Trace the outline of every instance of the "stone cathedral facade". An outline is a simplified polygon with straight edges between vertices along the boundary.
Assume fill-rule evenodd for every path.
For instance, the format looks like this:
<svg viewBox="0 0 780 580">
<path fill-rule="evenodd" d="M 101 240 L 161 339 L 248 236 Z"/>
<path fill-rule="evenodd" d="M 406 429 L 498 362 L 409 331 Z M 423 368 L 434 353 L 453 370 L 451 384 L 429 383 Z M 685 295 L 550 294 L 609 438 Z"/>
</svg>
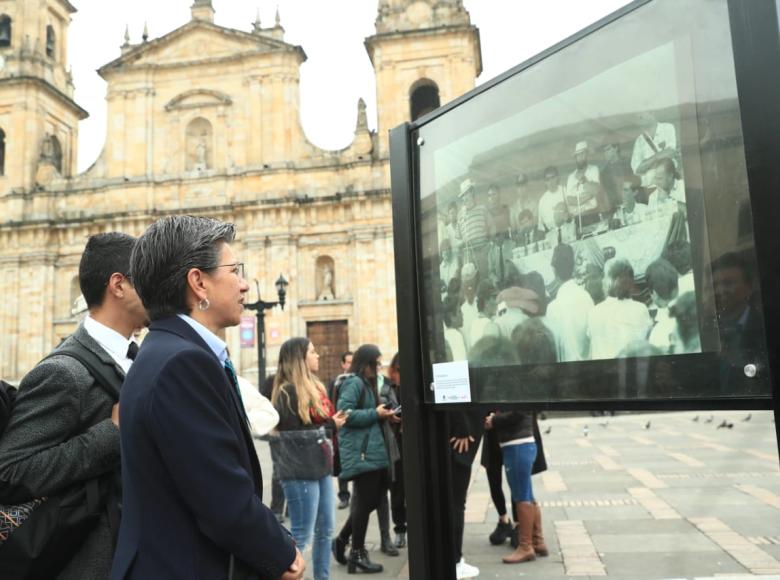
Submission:
<svg viewBox="0 0 780 580">
<path fill-rule="evenodd" d="M 376 74 L 378 130 L 369 131 L 364 103 L 357 103 L 354 142 L 340 151 L 323 150 L 308 142 L 299 122 L 299 68 L 306 59 L 304 48 L 286 43 L 279 19 L 269 28 L 256 21 L 252 30 L 237 30 L 215 25 L 212 0 L 194 0 L 189 21 L 161 37 L 122 45 L 120 55 L 97 71 L 107 82 L 107 130 L 104 150 L 85 173 L 76 173 L 78 122 L 89 114 L 74 101 L 67 49 L 69 21 L 80 16 L 69 0 L 0 0 L 0 377 L 17 380 L 76 326 L 73 303 L 79 297 L 77 266 L 87 235 L 117 229 L 137 236 L 159 216 L 177 213 L 203 215 L 236 222 L 240 236 L 235 245 L 250 280 L 249 302 L 256 300 L 255 278 L 264 300 L 276 300 L 274 282 L 281 272 L 289 281 L 286 310 L 267 312 L 268 367 L 274 367 L 279 344 L 288 337 L 308 334 L 323 355 L 324 375 L 332 374 L 338 353 L 366 342 L 376 343 L 388 359 L 397 349 L 388 130 L 470 90 L 482 68 L 479 36 L 460 0 L 379 0 L 375 33 L 364 42 Z M 246 377 L 257 380 L 257 349 L 239 347 L 239 330 L 230 328 L 226 338 Z"/>
</svg>

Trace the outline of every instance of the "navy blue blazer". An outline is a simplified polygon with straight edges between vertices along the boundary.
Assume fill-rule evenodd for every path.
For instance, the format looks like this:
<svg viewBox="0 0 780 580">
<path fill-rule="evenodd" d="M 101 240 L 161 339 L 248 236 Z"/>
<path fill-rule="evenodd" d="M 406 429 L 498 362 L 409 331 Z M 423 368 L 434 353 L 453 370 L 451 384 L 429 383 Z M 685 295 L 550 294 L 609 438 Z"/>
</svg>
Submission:
<svg viewBox="0 0 780 580">
<path fill-rule="evenodd" d="M 292 538 L 262 502 L 262 475 L 240 400 L 219 360 L 192 327 L 176 316 L 154 322 L 123 385 L 120 401 L 120 422 L 123 492 L 122 517 L 111 579 L 168 580 L 227 579 L 230 556 L 234 555 L 242 577 L 279 578 L 294 561 L 296 554 Z"/>
</svg>

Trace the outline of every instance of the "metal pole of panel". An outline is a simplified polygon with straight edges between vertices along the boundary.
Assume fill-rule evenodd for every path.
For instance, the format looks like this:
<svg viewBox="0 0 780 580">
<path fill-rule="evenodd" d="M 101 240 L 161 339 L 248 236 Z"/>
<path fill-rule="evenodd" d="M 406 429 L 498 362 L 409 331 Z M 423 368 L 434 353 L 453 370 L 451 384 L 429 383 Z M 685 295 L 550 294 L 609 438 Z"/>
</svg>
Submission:
<svg viewBox="0 0 780 580">
<path fill-rule="evenodd" d="M 416 212 L 413 194 L 413 165 L 409 125 L 405 124 L 390 131 L 391 171 L 398 330 L 401 366 L 404 370 L 403 458 L 408 521 L 410 579 L 415 580 L 446 580 L 455 577 L 452 515 L 450 505 L 449 450 L 446 443 L 446 419 L 425 404 L 425 373 L 422 366 L 421 319 L 419 302 L 418 263 L 419 258 L 415 234 Z"/>
<path fill-rule="evenodd" d="M 769 366 L 764 372 L 768 372 L 773 386 L 773 407 L 778 448 L 780 453 L 780 387 L 777 380 L 780 374 L 780 270 L 777 266 L 777 258 L 780 254 L 780 235 L 776 232 L 780 219 L 780 94 L 780 41 L 776 0 L 729 0 L 728 4 L 741 120 L 746 158 L 759 282 L 761 291 Z"/>
<path fill-rule="evenodd" d="M 259 383 L 258 387 L 262 389 L 265 382 L 266 374 L 265 327 L 264 323 L 265 315 L 265 311 L 263 307 L 260 307 L 257 311 L 257 323 L 258 327 L 257 331 L 258 341 L 258 361 Z"/>
</svg>

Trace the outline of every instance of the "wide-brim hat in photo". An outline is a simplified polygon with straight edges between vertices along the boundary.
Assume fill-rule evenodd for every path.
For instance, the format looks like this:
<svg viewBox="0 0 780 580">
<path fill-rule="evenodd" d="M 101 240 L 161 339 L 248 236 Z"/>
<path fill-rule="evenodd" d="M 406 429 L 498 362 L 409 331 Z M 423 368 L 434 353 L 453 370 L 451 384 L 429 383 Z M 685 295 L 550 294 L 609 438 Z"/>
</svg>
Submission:
<svg viewBox="0 0 780 580">
<path fill-rule="evenodd" d="M 502 290 L 497 297 L 497 302 L 504 302 L 510 308 L 519 308 L 529 314 L 534 315 L 540 313 L 540 299 L 537 293 L 529 289 L 515 286 Z"/>
<path fill-rule="evenodd" d="M 574 152 L 575 155 L 579 153 L 588 151 L 589 147 L 587 141 L 581 141 L 576 144 Z"/>
</svg>

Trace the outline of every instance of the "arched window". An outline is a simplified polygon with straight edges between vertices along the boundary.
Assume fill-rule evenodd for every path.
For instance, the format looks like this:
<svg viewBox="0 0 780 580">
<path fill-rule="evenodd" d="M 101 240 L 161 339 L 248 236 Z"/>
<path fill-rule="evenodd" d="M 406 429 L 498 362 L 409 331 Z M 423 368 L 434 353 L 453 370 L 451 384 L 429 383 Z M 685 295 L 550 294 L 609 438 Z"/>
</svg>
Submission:
<svg viewBox="0 0 780 580">
<path fill-rule="evenodd" d="M 440 106 L 439 90 L 437 85 L 429 79 L 422 79 L 413 84 L 410 90 L 410 108 L 411 120 L 414 121 L 425 114 L 432 111 Z"/>
<path fill-rule="evenodd" d="M 52 135 L 51 137 L 52 153 L 52 163 L 59 173 L 63 175 L 63 152 L 62 147 L 59 140 L 56 136 Z"/>
<path fill-rule="evenodd" d="M 198 117 L 189 123 L 186 130 L 186 169 L 190 171 L 202 171 L 213 168 L 213 131 L 211 123 L 206 118 Z"/>
<path fill-rule="evenodd" d="M 0 16 L 0 48 L 5 47 L 10 47 L 11 45 L 12 19 L 7 15 L 4 14 Z"/>
<path fill-rule="evenodd" d="M 0 129 L 0 176 L 5 175 L 5 160 L 6 138 L 5 131 L 2 129 Z"/>
<path fill-rule="evenodd" d="M 46 55 L 50 58 L 55 58 L 56 44 L 56 35 L 53 26 L 48 25 L 46 29 Z"/>
</svg>

